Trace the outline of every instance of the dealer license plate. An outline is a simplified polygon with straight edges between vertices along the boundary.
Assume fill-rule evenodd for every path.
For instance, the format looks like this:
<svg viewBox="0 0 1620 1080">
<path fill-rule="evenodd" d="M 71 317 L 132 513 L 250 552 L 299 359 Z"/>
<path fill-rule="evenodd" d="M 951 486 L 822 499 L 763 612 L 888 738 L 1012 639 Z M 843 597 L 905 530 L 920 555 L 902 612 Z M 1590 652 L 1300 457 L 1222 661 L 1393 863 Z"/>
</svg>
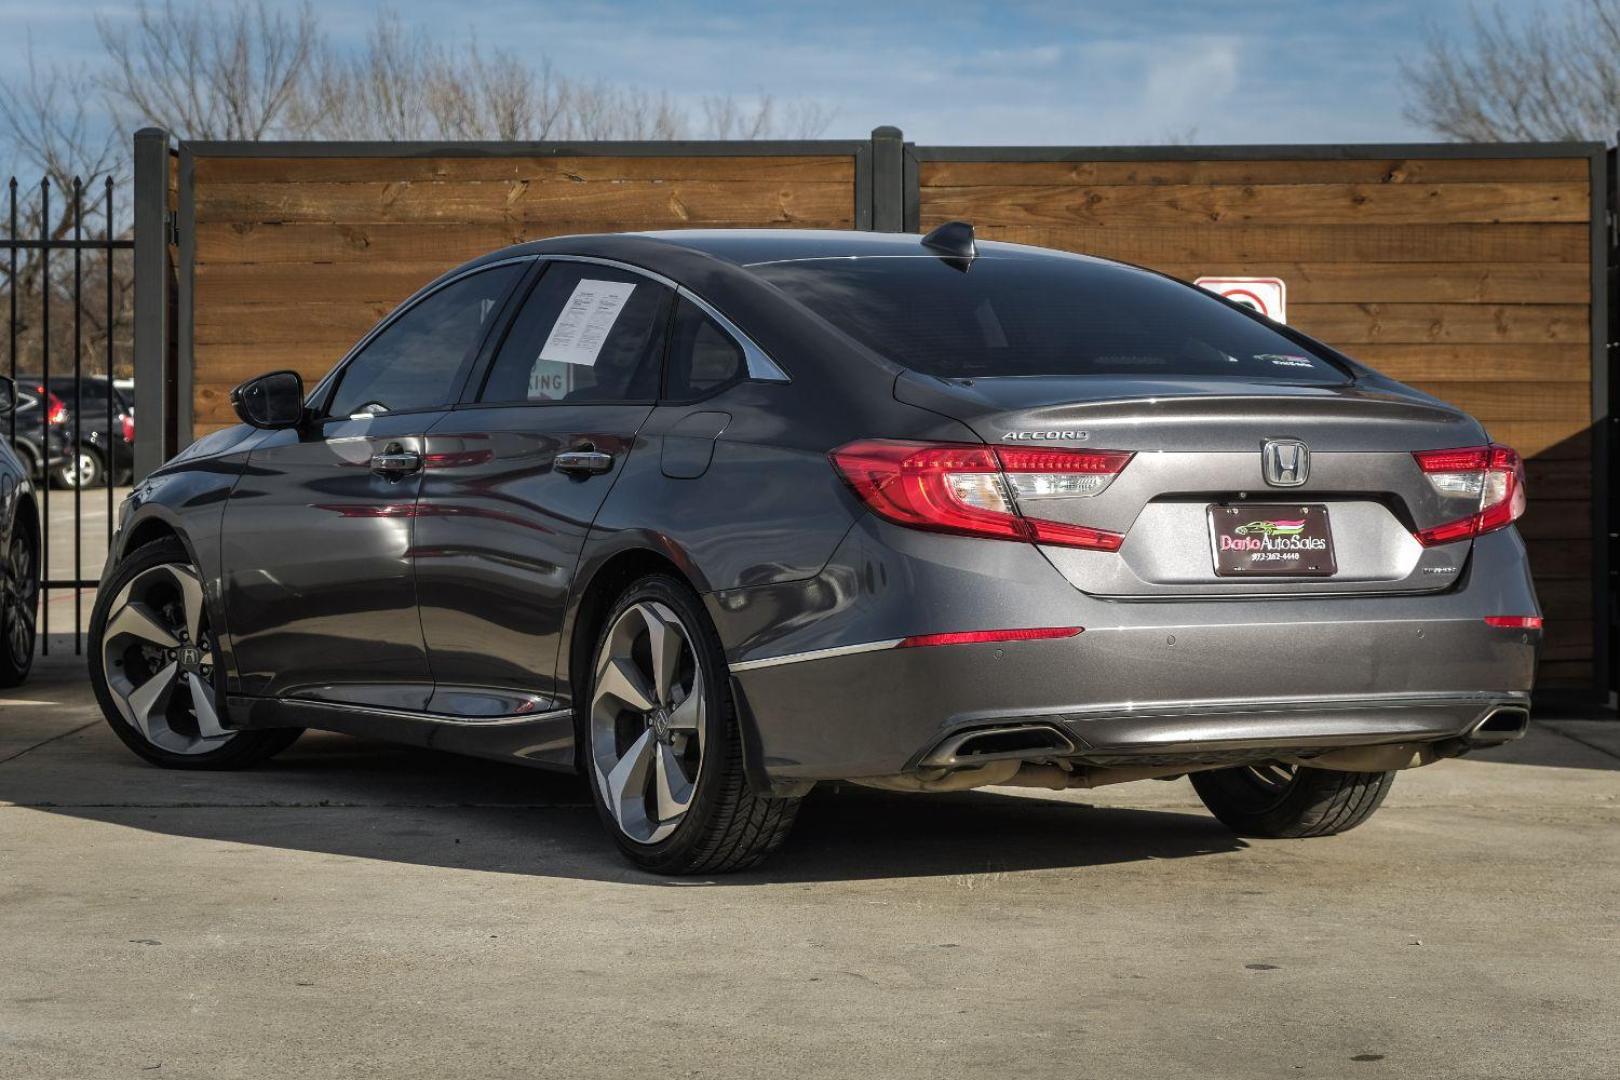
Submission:
<svg viewBox="0 0 1620 1080">
<path fill-rule="evenodd" d="M 1327 507 L 1319 505 L 1238 505 L 1211 505 L 1208 510 L 1215 569 L 1218 576 L 1332 576 L 1337 570 Z"/>
</svg>

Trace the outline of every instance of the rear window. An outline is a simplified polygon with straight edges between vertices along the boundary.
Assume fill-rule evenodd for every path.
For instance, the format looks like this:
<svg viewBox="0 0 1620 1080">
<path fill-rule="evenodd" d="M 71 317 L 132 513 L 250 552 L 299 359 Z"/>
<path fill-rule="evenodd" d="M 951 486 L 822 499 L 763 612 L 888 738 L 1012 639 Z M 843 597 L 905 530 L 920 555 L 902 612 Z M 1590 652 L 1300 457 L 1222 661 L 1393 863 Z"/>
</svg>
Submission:
<svg viewBox="0 0 1620 1080">
<path fill-rule="evenodd" d="M 1087 375 L 1267 379 L 1293 383 L 1344 383 L 1348 375 L 1329 360 L 1199 290 L 1145 272 L 1107 263 L 1054 257 L 1012 258 L 982 255 L 966 267 L 931 256 L 799 261 L 753 265 L 750 269 L 878 353 L 914 371 L 944 377 Z"/>
</svg>

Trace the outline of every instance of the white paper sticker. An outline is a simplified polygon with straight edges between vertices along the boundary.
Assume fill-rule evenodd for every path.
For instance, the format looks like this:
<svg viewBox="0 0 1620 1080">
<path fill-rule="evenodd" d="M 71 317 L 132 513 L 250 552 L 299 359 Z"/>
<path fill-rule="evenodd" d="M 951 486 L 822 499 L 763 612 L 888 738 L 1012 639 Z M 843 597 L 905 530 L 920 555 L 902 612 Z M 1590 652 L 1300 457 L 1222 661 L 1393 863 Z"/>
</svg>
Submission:
<svg viewBox="0 0 1620 1080">
<path fill-rule="evenodd" d="M 540 360 L 587 366 L 594 366 L 605 340 L 636 286 L 631 283 L 585 279 L 578 283 L 546 339 L 539 356 Z"/>
</svg>

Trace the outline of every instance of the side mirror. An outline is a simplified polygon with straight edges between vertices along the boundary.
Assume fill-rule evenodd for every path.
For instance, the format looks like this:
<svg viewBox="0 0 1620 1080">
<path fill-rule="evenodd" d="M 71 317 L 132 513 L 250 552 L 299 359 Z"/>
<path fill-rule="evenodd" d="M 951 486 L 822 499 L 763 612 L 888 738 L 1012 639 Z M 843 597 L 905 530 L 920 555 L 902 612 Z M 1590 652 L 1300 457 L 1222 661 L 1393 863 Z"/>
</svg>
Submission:
<svg viewBox="0 0 1620 1080">
<path fill-rule="evenodd" d="M 230 392 L 230 401 L 238 417 L 250 426 L 263 429 L 280 429 L 296 427 L 302 422 L 304 411 L 304 391 L 300 375 L 292 371 L 276 371 L 244 381 Z"/>
</svg>

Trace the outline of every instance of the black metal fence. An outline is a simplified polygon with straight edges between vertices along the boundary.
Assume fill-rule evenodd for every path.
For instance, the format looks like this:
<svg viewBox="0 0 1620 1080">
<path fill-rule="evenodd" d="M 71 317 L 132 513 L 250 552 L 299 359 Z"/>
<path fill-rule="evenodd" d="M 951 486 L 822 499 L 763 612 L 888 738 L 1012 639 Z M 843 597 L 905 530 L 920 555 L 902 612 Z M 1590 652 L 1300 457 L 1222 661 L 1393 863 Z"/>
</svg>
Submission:
<svg viewBox="0 0 1620 1080">
<path fill-rule="evenodd" d="M 16 390 L 4 423 L 9 445 L 33 476 L 40 521 L 39 567 L 41 592 L 38 639 L 42 653 L 50 653 L 52 598 L 70 590 L 73 597 L 72 633 L 74 654 L 82 653 L 86 590 L 94 589 L 98 580 L 86 573 L 85 557 L 107 550 L 115 524 L 114 487 L 119 465 L 110 443 L 122 434 L 111 429 L 121 412 L 114 383 L 119 351 L 127 351 L 131 314 L 128 310 L 129 258 L 119 253 L 133 250 L 134 240 L 120 233 L 115 184 L 110 177 L 90 190 L 77 178 L 60 191 L 49 178 L 24 186 L 14 177 L 7 183 L 6 233 L 0 240 L 3 252 L 8 373 Z M 85 429 L 86 406 L 104 404 L 109 440 L 103 491 L 85 492 L 83 478 L 53 496 L 53 466 L 60 460 L 76 471 L 90 432 Z M 105 536 L 84 536 L 86 499 L 105 501 Z M 64 377 L 71 377 L 65 400 L 52 389 Z M 105 377 L 87 392 L 86 378 L 97 374 Z"/>
</svg>

